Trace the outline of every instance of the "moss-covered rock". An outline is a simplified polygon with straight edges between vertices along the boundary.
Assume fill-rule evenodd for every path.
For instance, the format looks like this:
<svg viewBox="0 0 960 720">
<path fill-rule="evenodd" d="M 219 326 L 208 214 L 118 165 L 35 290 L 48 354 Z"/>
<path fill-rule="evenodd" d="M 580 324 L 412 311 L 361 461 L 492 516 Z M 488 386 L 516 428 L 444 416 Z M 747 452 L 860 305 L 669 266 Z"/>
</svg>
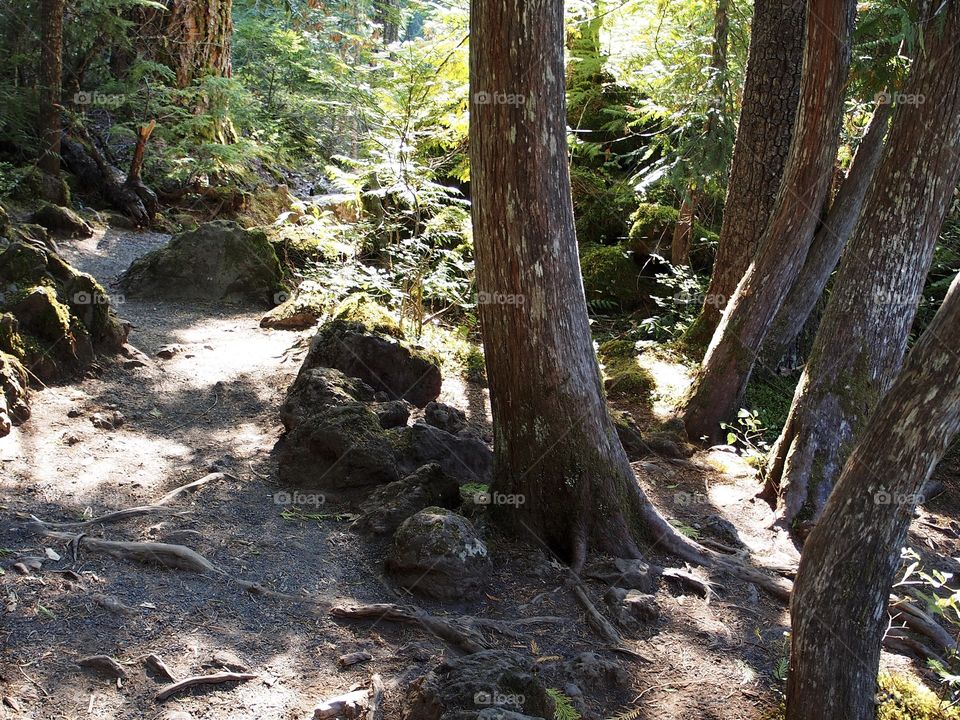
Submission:
<svg viewBox="0 0 960 720">
<path fill-rule="evenodd" d="M 93 234 L 93 228 L 75 212 L 69 208 L 49 203 L 45 203 L 31 215 L 30 222 L 42 226 L 52 233 L 75 238 L 90 238 Z"/>
<path fill-rule="evenodd" d="M 0 235 L 5 234 L 8 229 L 10 225 L 10 219 L 7 211 L 4 206 L 0 203 Z"/>
<path fill-rule="evenodd" d="M 18 359 L 12 355 L 0 351 L 0 437 L 6 436 L 14 426 L 26 421 L 30 415 L 27 399 L 29 380 L 28 374 Z"/>
<path fill-rule="evenodd" d="M 627 236 L 630 226 L 629 219 L 637 204 L 636 196 L 630 184 L 622 180 L 616 180 L 602 170 L 573 166 L 571 170 L 571 182 L 577 239 L 582 244 L 618 244 Z"/>
<path fill-rule="evenodd" d="M 589 303 L 602 307 L 608 304 L 627 311 L 653 307 L 649 292 L 655 287 L 655 281 L 642 276 L 640 267 L 634 260 L 632 253 L 619 246 L 585 245 L 580 248 L 581 269 L 586 297 Z"/>
<path fill-rule="evenodd" d="M 230 221 L 215 221 L 201 226 L 197 229 L 177 235 L 166 246 L 136 260 L 121 278 L 121 286 L 129 296 L 236 302 L 253 302 L 275 304 L 277 295 L 284 292 L 280 265 L 273 248 L 263 231 L 247 230 Z"/>
<path fill-rule="evenodd" d="M 639 204 L 631 219 L 632 223 L 625 246 L 641 258 L 657 255 L 669 260 L 671 256 L 672 238 L 679 214 L 676 209 L 668 206 L 649 203 Z M 692 234 L 691 262 L 695 269 L 706 270 L 711 266 L 718 240 L 718 234 L 698 223 L 694 223 Z"/>
<path fill-rule="evenodd" d="M 35 167 L 16 170 L 15 184 L 9 195 L 14 199 L 26 203 L 34 203 L 39 199 L 65 206 L 71 205 L 71 194 L 68 185 L 62 178 L 58 178 L 46 173 Z"/>
<path fill-rule="evenodd" d="M 349 376 L 359 378 L 377 390 L 385 392 L 390 399 L 404 399 L 421 408 L 439 396 L 442 380 L 439 365 L 424 350 L 382 333 L 371 331 L 362 324 L 338 319 L 325 323 L 314 337 L 301 370 L 316 367 L 333 367 Z"/>
<path fill-rule="evenodd" d="M 609 397 L 629 398 L 644 403 L 649 403 L 651 395 L 655 388 L 655 381 L 650 371 L 639 365 L 634 344 L 628 341 L 612 340 L 599 345 L 598 356 L 603 364 L 604 386 Z"/>
<path fill-rule="evenodd" d="M 279 305 L 271 310 L 262 317 L 260 323 L 261 327 L 273 329 L 300 330 L 312 327 L 323 316 L 325 305 L 325 296 L 318 286 L 309 281 L 305 281 L 288 297 Z"/>
<path fill-rule="evenodd" d="M 960 720 L 960 709 L 942 700 L 933 692 L 915 680 L 903 675 L 887 673 L 881 673 L 879 677 L 877 720 Z"/>
<path fill-rule="evenodd" d="M 396 318 L 391 313 L 368 294 L 360 292 L 352 294 L 340 302 L 331 314 L 334 319 L 361 324 L 370 331 L 384 334 L 399 339 L 404 339 L 404 334 Z"/>
</svg>

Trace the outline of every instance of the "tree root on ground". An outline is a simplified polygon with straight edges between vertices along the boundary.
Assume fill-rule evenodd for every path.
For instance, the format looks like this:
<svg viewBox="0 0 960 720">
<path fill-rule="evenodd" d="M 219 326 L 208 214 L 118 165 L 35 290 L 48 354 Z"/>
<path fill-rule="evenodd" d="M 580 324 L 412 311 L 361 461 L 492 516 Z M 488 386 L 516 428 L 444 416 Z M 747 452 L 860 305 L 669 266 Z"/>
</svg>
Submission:
<svg viewBox="0 0 960 720">
<path fill-rule="evenodd" d="M 191 676 L 164 686 L 155 696 L 156 701 L 161 702 L 184 690 L 203 685 L 215 684 L 256 679 L 258 675 L 251 673 L 224 672 L 214 673 L 216 674 Z"/>
<path fill-rule="evenodd" d="M 148 505 L 129 508 L 109 513 L 99 517 L 84 521 L 70 522 L 56 522 L 44 521 L 32 515 L 29 516 L 30 520 L 48 529 L 65 529 L 70 528 L 77 529 L 89 527 L 96 525 L 120 522 L 127 519 L 157 513 L 174 513 L 170 509 L 156 505 Z"/>
<path fill-rule="evenodd" d="M 201 487 L 213 482 L 225 479 L 237 481 L 236 476 L 225 472 L 214 472 L 208 474 L 201 478 L 176 488 L 166 494 L 155 503 L 156 506 L 162 506 L 169 503 L 184 493 L 189 492 L 193 492 Z"/>
</svg>

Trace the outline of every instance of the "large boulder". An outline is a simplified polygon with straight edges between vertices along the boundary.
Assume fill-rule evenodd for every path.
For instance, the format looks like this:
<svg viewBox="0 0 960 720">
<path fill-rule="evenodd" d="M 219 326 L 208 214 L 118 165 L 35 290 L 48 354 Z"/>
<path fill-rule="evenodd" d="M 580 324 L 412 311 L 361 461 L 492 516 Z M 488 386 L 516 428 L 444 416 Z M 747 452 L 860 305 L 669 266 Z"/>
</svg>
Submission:
<svg viewBox="0 0 960 720">
<path fill-rule="evenodd" d="M 93 228 L 75 212 L 69 208 L 48 203 L 44 203 L 30 218 L 30 222 L 43 227 L 55 234 L 75 238 L 90 238 L 93 234 Z"/>
<path fill-rule="evenodd" d="M 119 283 L 129 296 L 235 302 L 252 302 L 274 304 L 278 293 L 283 292 L 281 266 L 266 234 L 258 230 L 247 230 L 229 221 L 214 221 L 174 237 L 167 245 L 136 260 L 122 276 Z"/>
<path fill-rule="evenodd" d="M 449 475 L 455 478 L 462 484 L 469 483 L 489 484 L 492 479 L 493 467 L 493 452 L 487 444 L 465 429 L 456 435 L 423 422 L 417 422 L 396 432 L 395 441 L 398 462 L 401 472 L 408 473 L 427 463 L 437 463 Z"/>
<path fill-rule="evenodd" d="M 386 564 L 387 572 L 405 589 L 440 600 L 462 600 L 477 594 L 486 582 L 491 566 L 488 550 L 470 521 L 452 511 L 438 507 L 428 507 L 408 518 L 396 531 Z"/>
<path fill-rule="evenodd" d="M 18 425 L 29 418 L 30 412 L 27 402 L 27 396 L 29 380 L 28 374 L 16 357 L 0 351 L 0 437 L 6 436 L 14 425 Z"/>
<path fill-rule="evenodd" d="M 407 720 L 484 720 L 496 718 L 554 718 L 555 704 L 538 676 L 535 662 L 525 654 L 506 650 L 485 650 L 462 657 L 448 659 L 412 684 L 403 709 L 402 719 Z"/>
<path fill-rule="evenodd" d="M 442 382 L 439 364 L 430 359 L 424 351 L 383 333 L 369 330 L 361 324 L 337 319 L 323 325 L 313 339 L 301 370 L 317 367 L 333 367 L 350 376 L 359 378 L 377 390 L 386 392 L 391 399 L 404 399 L 421 408 L 439 396 Z"/>
<path fill-rule="evenodd" d="M 358 529 L 380 535 L 394 532 L 405 520 L 424 508 L 433 506 L 452 507 L 459 504 L 460 495 L 458 483 L 444 472 L 438 464 L 427 464 L 406 477 L 376 489 L 361 506 L 362 516 L 355 522 Z"/>
<path fill-rule="evenodd" d="M 290 485 L 315 487 L 334 492 L 385 484 L 399 479 L 395 454 L 389 435 L 381 426 L 377 415 L 362 403 L 326 405 L 305 416 L 300 416 L 292 430 L 286 435 L 279 448 L 279 475 L 281 480 Z"/>
<path fill-rule="evenodd" d="M 424 420 L 430 425 L 438 428 L 452 434 L 456 434 L 467 427 L 466 418 L 465 413 L 457 408 L 438 402 L 430 402 L 424 409 Z"/>
<path fill-rule="evenodd" d="M 303 418 L 327 406 L 338 406 L 373 401 L 375 391 L 360 379 L 349 377 L 339 370 L 328 367 L 308 367 L 304 365 L 288 391 L 287 396 L 280 410 L 280 416 L 285 428 L 292 431 Z"/>
<path fill-rule="evenodd" d="M 288 330 L 302 330 L 310 328 L 316 324 L 323 314 L 325 304 L 323 295 L 319 288 L 313 283 L 305 280 L 290 296 L 278 295 L 276 299 L 282 302 L 265 314 L 260 321 L 260 326 L 264 328 Z"/>
</svg>

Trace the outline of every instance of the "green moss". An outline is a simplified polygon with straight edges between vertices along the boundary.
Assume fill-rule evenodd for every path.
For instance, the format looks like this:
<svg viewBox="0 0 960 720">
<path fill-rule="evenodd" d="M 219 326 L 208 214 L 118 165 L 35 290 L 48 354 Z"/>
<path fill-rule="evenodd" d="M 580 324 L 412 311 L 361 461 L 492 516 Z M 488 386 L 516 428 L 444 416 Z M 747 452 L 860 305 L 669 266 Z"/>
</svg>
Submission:
<svg viewBox="0 0 960 720">
<path fill-rule="evenodd" d="M 766 429 L 763 439 L 771 443 L 775 441 L 783 428 L 789 415 L 795 389 L 799 379 L 799 374 L 783 377 L 777 376 L 755 377 L 751 379 L 745 394 L 745 400 L 746 407 L 756 412 L 760 424 Z"/>
<path fill-rule="evenodd" d="M 463 356 L 464 378 L 471 382 L 483 385 L 487 384 L 485 357 L 482 348 L 475 345 L 470 345 Z"/>
<path fill-rule="evenodd" d="M 650 371 L 638 365 L 634 343 L 623 340 L 609 340 L 598 347 L 598 355 L 604 366 L 604 385 L 609 397 L 629 398 L 649 404 L 656 382 Z"/>
<path fill-rule="evenodd" d="M 665 257 L 669 257 L 673 233 L 678 220 L 678 211 L 674 208 L 663 205 L 644 203 L 639 205 L 637 209 L 631 217 L 631 226 L 628 237 L 627 246 L 632 251 L 644 256 L 659 254 Z"/>
<path fill-rule="evenodd" d="M 23 242 L 15 242 L 0 255 L 0 280 L 8 284 L 36 283 L 47 267 L 47 254 L 39 248 Z"/>
<path fill-rule="evenodd" d="M 877 720 L 960 720 L 960 709 L 950 706 L 948 702 L 941 701 L 933 692 L 908 676 L 883 672 L 879 677 L 879 696 L 881 703 L 878 709 Z"/>
<path fill-rule="evenodd" d="M 619 246 L 585 245 L 580 248 L 580 261 L 585 293 L 588 301 L 595 304 L 611 303 L 623 310 L 633 310 L 650 303 L 650 290 L 654 282 L 641 276 L 640 268 L 634 261 L 630 253 Z"/>
<path fill-rule="evenodd" d="M 357 323 L 363 326 L 367 329 L 389 335 L 398 339 L 403 339 L 404 334 L 396 320 L 383 306 L 378 303 L 367 293 L 354 293 L 342 301 L 334 310 L 332 314 L 333 319 Z"/>
</svg>

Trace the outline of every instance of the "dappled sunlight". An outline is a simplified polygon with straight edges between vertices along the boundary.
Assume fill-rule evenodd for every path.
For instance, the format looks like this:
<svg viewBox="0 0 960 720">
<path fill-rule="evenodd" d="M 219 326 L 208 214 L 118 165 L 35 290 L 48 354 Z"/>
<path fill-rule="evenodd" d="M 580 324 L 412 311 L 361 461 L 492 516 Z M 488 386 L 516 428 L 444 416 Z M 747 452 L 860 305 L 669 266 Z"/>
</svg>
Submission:
<svg viewBox="0 0 960 720">
<path fill-rule="evenodd" d="M 640 366 L 650 372 L 656 382 L 656 389 L 652 395 L 652 410 L 657 419 L 664 420 L 675 416 L 689 390 L 692 380 L 693 370 L 687 365 L 661 352 L 653 350 L 648 350 L 641 353 L 637 360 Z"/>
</svg>

